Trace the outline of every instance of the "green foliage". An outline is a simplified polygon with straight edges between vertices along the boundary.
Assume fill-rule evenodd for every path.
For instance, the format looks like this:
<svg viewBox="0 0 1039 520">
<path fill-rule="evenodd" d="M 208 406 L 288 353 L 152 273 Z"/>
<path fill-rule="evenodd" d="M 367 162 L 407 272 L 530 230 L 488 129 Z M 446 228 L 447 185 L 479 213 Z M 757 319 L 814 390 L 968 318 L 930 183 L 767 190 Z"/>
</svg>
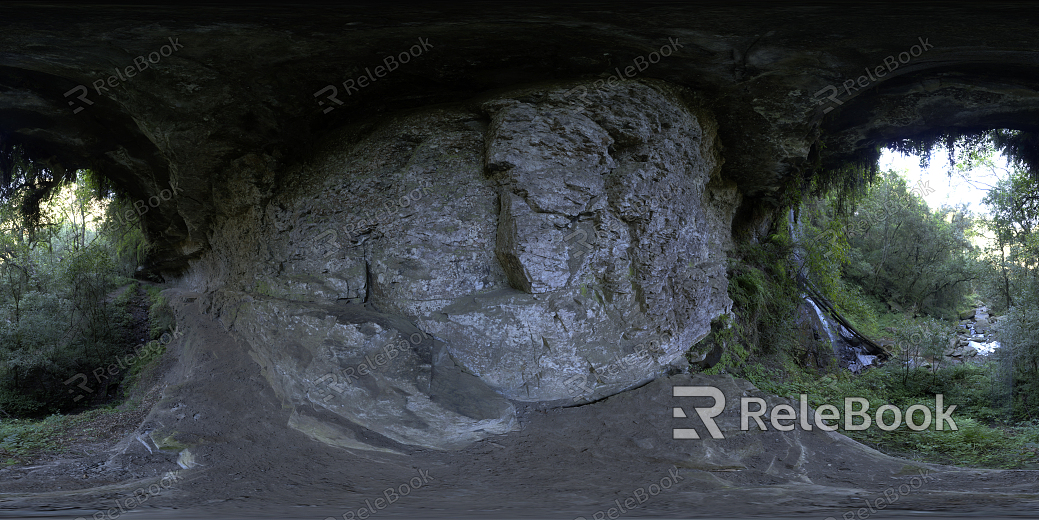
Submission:
<svg viewBox="0 0 1039 520">
<path fill-rule="evenodd" d="M 846 231 L 850 228 L 849 216 L 841 214 L 833 197 L 827 197 L 803 203 L 798 213 L 800 217 L 796 227 L 799 246 L 795 251 L 794 259 L 798 264 L 798 272 L 812 283 L 855 327 L 868 336 L 877 336 L 877 311 L 869 302 L 870 298 L 858 285 L 851 283 L 844 278 L 843 266 L 847 264 L 851 252 Z"/>
<path fill-rule="evenodd" d="M 964 211 L 947 208 L 932 212 L 920 196 L 925 187 L 919 185 L 910 189 L 903 178 L 892 171 L 877 178 L 876 184 L 868 188 L 865 200 L 848 214 L 841 214 L 834 197 L 807 202 L 801 206 L 797 231 L 799 272 L 808 279 L 841 310 L 850 313 L 852 322 L 869 330 L 876 317 L 874 308 L 864 302 L 866 297 L 898 309 L 949 318 L 970 290 L 969 282 L 978 276 L 975 268 L 977 252 L 970 243 L 972 218 Z"/>
<path fill-rule="evenodd" d="M 151 340 L 143 347 L 138 350 L 138 354 L 128 368 L 122 382 L 124 398 L 129 398 L 140 383 L 143 374 L 154 368 L 166 350 L 166 346 L 172 338 L 172 333 L 176 327 L 175 317 L 168 300 L 160 294 L 162 287 L 154 286 L 147 286 L 145 291 L 151 303 L 148 311 L 149 333 Z"/>
<path fill-rule="evenodd" d="M 890 144 L 891 149 L 902 154 L 920 156 L 920 167 L 926 168 L 930 163 L 934 150 L 944 148 L 948 154 L 948 161 L 950 166 L 960 164 L 969 169 L 991 156 L 997 148 L 992 141 L 992 131 L 961 132 L 940 129 L 923 133 L 913 138 L 901 139 Z"/>
<path fill-rule="evenodd" d="M 846 219 L 838 212 L 835 197 L 826 197 L 803 203 L 798 213 L 799 218 L 795 230 L 796 240 L 800 247 L 795 253 L 795 260 L 800 262 L 799 274 L 812 281 L 821 293 L 829 297 L 835 294 L 841 278 L 841 268 L 847 261 L 848 247 L 847 238 L 844 231 Z"/>
<path fill-rule="evenodd" d="M 1002 346 L 997 352 L 997 358 L 1000 364 L 999 378 L 1002 399 L 1001 403 L 1007 413 L 1019 420 L 1039 420 L 1039 305 L 1030 302 L 1012 308 L 1001 324 L 997 334 Z"/>
<path fill-rule="evenodd" d="M 142 375 L 150 370 L 154 369 L 158 362 L 166 351 L 166 343 L 154 339 L 140 349 L 141 354 L 136 357 L 133 362 L 128 367 L 122 381 L 123 397 L 129 399 L 140 384 Z"/>
<path fill-rule="evenodd" d="M 1034 300 L 1039 288 L 1039 219 L 1039 189 L 1025 173 L 1018 169 L 1007 178 L 1000 180 L 983 201 L 990 207 L 990 218 L 986 219 L 985 225 L 992 237 L 992 244 L 988 252 L 990 270 L 983 290 L 990 298 L 996 309 L 1005 310 L 1024 300 Z"/>
<path fill-rule="evenodd" d="M 876 300 L 865 294 L 862 288 L 843 279 L 839 279 L 832 292 L 827 296 L 845 318 L 863 334 L 871 338 L 875 338 L 881 336 L 881 319 L 877 309 Z"/>
<path fill-rule="evenodd" d="M 143 233 L 141 226 L 137 220 L 126 220 L 125 215 L 129 212 L 134 215 L 132 204 L 128 199 L 119 197 L 112 199 L 106 210 L 104 232 L 109 239 L 113 253 L 113 262 L 118 273 L 124 276 L 132 276 L 138 266 L 144 264 L 148 255 L 151 251 L 151 247 Z"/>
<path fill-rule="evenodd" d="M 718 365 L 718 370 L 740 364 L 755 351 L 763 353 L 787 350 L 793 344 L 789 331 L 793 328 L 799 293 L 789 261 L 792 248 L 784 221 L 761 244 L 749 244 L 740 248 L 737 254 L 740 259 L 732 263 L 729 272 L 729 294 L 734 303 L 733 311 L 736 316 L 734 324 L 737 339 L 729 343 L 731 354 Z"/>
<path fill-rule="evenodd" d="M 948 164 L 959 171 L 967 171 L 980 166 L 990 166 L 995 152 L 1001 152 L 1014 165 L 1020 170 L 1026 172 L 1032 184 L 1039 184 L 1039 133 L 1002 129 L 983 130 L 966 132 L 959 130 L 938 129 L 915 137 L 890 143 L 890 148 L 901 153 L 921 156 L 920 167 L 926 167 L 930 162 L 934 149 L 943 148 L 948 152 Z"/>
<path fill-rule="evenodd" d="M 814 407 L 832 403 L 842 409 L 844 397 L 867 397 L 873 410 L 887 403 L 905 409 L 918 403 L 934 410 L 936 394 L 943 394 L 945 405 L 956 404 L 957 431 L 912 431 L 905 426 L 890 432 L 875 428 L 844 433 L 886 452 L 933 462 L 1000 468 L 1039 468 L 1039 326 L 1039 164 L 1039 136 L 1027 133 L 1000 131 L 963 134 L 938 132 L 894 144 L 899 151 L 922 153 L 924 164 L 941 144 L 948 148 L 953 169 L 963 174 L 972 167 L 993 166 L 993 154 L 1002 149 L 1018 167 L 985 201 L 993 211 L 985 226 L 995 243 L 985 251 L 977 246 L 981 220 L 961 208 L 929 209 L 922 199 L 927 184 L 911 186 L 892 172 L 875 177 L 861 164 L 821 173 L 826 165 L 819 160 L 810 183 L 795 187 L 791 226 L 781 218 L 757 251 L 740 250 L 730 280 L 738 333 L 753 339 L 747 360 L 716 369 L 747 378 L 764 391 L 794 398 L 805 393 Z M 769 303 L 775 298 L 798 302 L 801 296 L 781 279 L 794 273 L 807 278 L 858 329 L 874 339 L 889 334 L 894 356 L 885 366 L 854 375 L 846 371 L 821 375 L 800 361 L 799 347 L 781 339 L 791 337 L 792 326 L 769 328 L 768 324 L 784 323 L 784 309 Z M 950 345 L 952 325 L 947 320 L 979 298 L 1005 315 L 998 321 L 997 338 L 1003 345 L 993 360 L 982 366 L 969 365 L 943 366 L 944 352 Z"/>
<path fill-rule="evenodd" d="M 24 205 L 18 192 L 0 206 L 0 409 L 9 415 L 36 416 L 105 401 L 119 383 L 118 378 L 99 380 L 92 373 L 100 367 L 106 367 L 132 347 L 131 318 L 126 309 L 134 290 L 112 294 L 126 269 L 120 267 L 111 234 L 106 234 L 95 194 L 104 189 L 89 172 L 79 172 L 79 180 L 54 191 L 35 217 L 37 227 L 27 227 L 19 213 Z"/>
<path fill-rule="evenodd" d="M 127 421 L 133 414 L 133 406 L 121 411 L 111 408 L 93 409 L 77 415 L 52 415 L 40 420 L 12 419 L 0 420 L 0 467 L 21 463 L 28 463 L 39 456 L 52 456 L 67 453 L 69 444 L 75 439 L 92 439 L 101 438 L 111 435 L 110 429 L 113 422 L 122 422 L 127 425 L 136 423 L 139 418 L 132 422 Z M 98 423 L 105 427 L 97 428 Z"/>
<path fill-rule="evenodd" d="M 915 369 L 933 360 L 935 370 L 939 368 L 942 361 L 951 336 L 949 324 L 932 318 L 925 318 L 914 320 L 903 318 L 896 330 L 896 349 L 895 353 L 898 358 L 902 373 L 902 385 L 908 388 L 910 382 L 909 377 L 911 373 L 915 373 Z M 934 372 L 936 379 L 938 372 Z"/>
<path fill-rule="evenodd" d="M 767 306 L 771 292 L 766 274 L 762 268 L 749 265 L 739 270 L 730 280 L 730 296 L 739 307 L 749 313 L 755 314 L 760 312 Z"/>
<path fill-rule="evenodd" d="M 866 189 L 874 180 L 878 172 L 877 166 L 881 153 L 881 146 L 862 150 L 850 157 L 824 160 L 824 136 L 820 135 L 819 139 L 812 148 L 809 154 L 809 164 L 797 175 L 793 175 L 783 192 L 788 194 L 784 207 L 796 207 L 805 199 L 833 196 L 836 209 L 843 214 L 848 204 L 853 204 L 864 196 Z"/>
<path fill-rule="evenodd" d="M 1017 167 L 997 183 L 984 200 L 990 209 L 990 217 L 984 221 L 991 240 L 981 274 L 979 291 L 995 311 L 1007 313 L 999 324 L 997 336 L 1003 347 L 997 351 L 1000 363 L 999 382 L 1002 410 L 1017 420 L 1039 420 L 1039 317 L 1039 187 L 1035 176 Z"/>
<path fill-rule="evenodd" d="M 174 314 L 168 300 L 164 297 L 158 294 L 158 287 L 149 287 L 149 295 L 152 302 L 148 312 L 150 327 L 150 338 L 154 340 L 159 339 L 163 333 L 168 332 L 174 328 L 176 323 Z"/>
<path fill-rule="evenodd" d="M 0 466 L 4 466 L 24 462 L 36 453 L 58 451 L 60 431 L 57 427 L 63 419 L 59 416 L 55 416 L 43 421 L 14 420 L 0 421 Z"/>
<path fill-rule="evenodd" d="M 994 148 L 1001 149 L 1006 157 L 1016 166 L 1019 171 L 1026 172 L 1033 185 L 1039 184 L 1039 134 L 1031 132 L 1004 130 L 995 130 L 989 135 Z"/>
<path fill-rule="evenodd" d="M 865 398 L 869 402 L 871 419 L 880 406 L 891 404 L 903 410 L 918 404 L 931 410 L 932 423 L 925 431 L 915 431 L 908 428 L 903 420 L 902 425 L 894 431 L 885 431 L 875 427 L 864 430 L 845 430 L 843 422 L 831 424 L 842 433 L 884 452 L 923 461 L 992 468 L 1024 468 L 1039 463 L 1034 447 L 1039 441 L 1039 423 L 1025 423 L 1012 426 L 995 423 L 1000 414 L 993 406 L 992 366 L 959 365 L 934 372 L 917 368 L 910 372 L 907 385 L 902 371 L 893 366 L 868 371 L 859 377 L 844 371 L 819 378 L 804 372 L 784 373 L 774 368 L 754 364 L 746 368 L 741 374 L 763 391 L 797 400 L 800 394 L 806 394 L 813 409 L 828 404 L 837 407 L 843 415 L 845 398 Z M 943 406 L 956 405 L 952 416 L 959 430 L 935 431 L 935 394 L 943 394 Z M 892 423 L 893 417 L 885 415 L 887 421 Z"/>
<path fill-rule="evenodd" d="M 41 205 L 62 185 L 75 179 L 75 171 L 71 171 L 51 161 L 37 161 L 32 159 L 42 155 L 0 135 L 0 199 L 15 202 L 19 219 L 24 227 L 32 231 L 39 225 L 42 213 Z"/>
<path fill-rule="evenodd" d="M 709 374 L 716 374 L 725 367 L 739 365 L 743 363 L 749 355 L 749 351 L 737 333 L 737 329 L 728 315 L 723 315 L 712 321 L 710 333 L 697 344 L 691 347 L 686 353 L 687 359 L 692 363 L 698 362 L 702 359 L 706 360 L 715 349 L 720 349 L 721 356 L 716 365 L 703 371 Z"/>
</svg>

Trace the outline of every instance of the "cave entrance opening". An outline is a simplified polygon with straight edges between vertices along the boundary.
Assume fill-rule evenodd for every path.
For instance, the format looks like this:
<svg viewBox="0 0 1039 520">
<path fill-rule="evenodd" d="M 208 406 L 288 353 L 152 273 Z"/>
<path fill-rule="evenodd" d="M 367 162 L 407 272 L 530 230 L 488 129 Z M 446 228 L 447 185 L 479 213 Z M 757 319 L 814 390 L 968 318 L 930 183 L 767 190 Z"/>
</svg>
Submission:
<svg viewBox="0 0 1039 520">
<path fill-rule="evenodd" d="M 881 345 L 891 358 L 882 369 L 897 374 L 907 392 L 935 393 L 955 382 L 961 386 L 964 397 L 986 402 L 1003 421 L 1034 420 L 1035 404 L 1039 403 L 1039 340 L 1039 269 L 1039 183 L 1036 135 L 1012 130 L 991 130 L 969 134 L 942 134 L 892 142 L 878 152 L 877 173 L 862 191 L 847 198 L 842 211 L 834 193 L 802 202 L 791 231 L 805 246 L 799 253 L 801 271 L 819 291 L 812 303 L 823 300 L 835 310 L 826 314 L 813 304 L 817 339 L 830 340 L 837 360 L 860 346 L 839 322 L 845 320 Z M 859 374 L 875 360 L 846 355 L 840 367 Z"/>
<path fill-rule="evenodd" d="M 806 392 L 815 407 L 852 398 L 867 400 L 871 405 L 927 406 L 941 393 L 946 403 L 954 404 L 962 432 L 943 433 L 922 443 L 917 433 L 906 430 L 878 434 L 841 431 L 890 454 L 910 455 L 925 460 L 983 467 L 1019 468 L 1038 463 L 1035 451 L 1039 397 L 1039 139 L 1027 131 L 987 130 L 968 134 L 946 133 L 872 144 L 852 168 L 834 168 L 835 176 L 825 180 L 835 188 L 803 197 L 778 217 L 766 237 L 743 249 L 730 277 L 730 290 L 742 329 L 756 331 L 758 339 L 747 366 L 722 367 L 768 392 L 789 396 Z M 870 358 L 851 328 L 875 342 L 889 357 L 882 363 Z M 789 279 L 808 279 L 813 292 Z"/>
<path fill-rule="evenodd" d="M 122 219 L 134 206 L 116 194 L 107 179 L 88 169 L 66 169 L 52 160 L 34 160 L 24 149 L 11 144 L 0 151 L 3 178 L 0 187 L 0 418 L 29 418 L 119 403 L 128 397 L 127 389 L 144 364 L 125 362 L 127 355 L 142 351 L 138 347 L 161 336 L 163 324 L 172 320 L 155 285 L 132 279 L 149 250 L 139 221 Z M 145 363 L 147 356 L 135 356 Z"/>
</svg>

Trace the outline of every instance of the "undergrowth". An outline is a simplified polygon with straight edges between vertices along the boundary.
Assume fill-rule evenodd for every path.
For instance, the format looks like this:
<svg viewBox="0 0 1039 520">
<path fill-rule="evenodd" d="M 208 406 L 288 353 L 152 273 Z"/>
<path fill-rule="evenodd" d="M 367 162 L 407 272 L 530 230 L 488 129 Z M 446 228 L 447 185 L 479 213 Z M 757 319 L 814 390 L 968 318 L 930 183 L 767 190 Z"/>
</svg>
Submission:
<svg viewBox="0 0 1039 520">
<path fill-rule="evenodd" d="M 0 418 L 0 466 L 29 463 L 41 457 L 65 454 L 78 442 L 97 442 L 109 440 L 114 427 L 132 427 L 133 416 L 141 405 L 140 398 L 130 398 L 136 394 L 141 394 L 139 386 L 144 373 L 155 368 L 172 336 L 167 334 L 175 328 L 175 320 L 167 300 L 159 295 L 160 288 L 148 286 L 146 290 L 151 303 L 149 311 L 149 326 L 153 348 L 141 349 L 144 354 L 129 365 L 121 382 L 123 397 L 122 403 L 112 403 L 76 414 L 54 414 L 42 419 L 17 419 L 9 417 Z M 134 291 L 132 286 L 119 297 L 123 306 Z"/>
<path fill-rule="evenodd" d="M 908 326 L 933 331 L 934 343 L 949 341 L 940 337 L 939 328 L 953 326 L 927 317 L 916 318 L 897 312 L 836 275 L 824 289 L 824 294 L 855 327 L 871 338 L 895 343 L 888 365 L 855 375 L 845 369 L 812 363 L 811 341 L 799 335 L 798 309 L 804 299 L 795 281 L 794 251 L 785 217 L 778 219 L 765 239 L 739 247 L 729 267 L 729 295 L 733 302 L 732 317 L 717 321 L 706 339 L 690 349 L 690 360 L 703 358 L 704 345 L 722 344 L 725 350 L 716 364 L 706 370 L 695 365 L 691 370 L 712 374 L 727 374 L 746 379 L 765 392 L 797 400 L 803 393 L 813 408 L 831 404 L 840 411 L 842 422 L 832 424 L 840 432 L 879 451 L 917 461 L 975 467 L 1011 469 L 1039 469 L 1039 422 L 1006 422 L 1008 415 L 997 394 L 993 363 L 981 366 L 966 364 L 945 367 L 905 369 L 897 356 L 906 354 L 902 345 Z M 903 418 L 898 428 L 888 432 L 873 425 L 863 430 L 845 428 L 845 398 L 868 399 L 871 421 L 879 407 L 890 404 L 904 410 L 919 404 L 931 411 L 931 425 L 921 432 L 910 429 Z M 936 431 L 936 397 L 942 394 L 944 408 L 955 405 L 952 416 L 958 429 Z M 806 254 L 807 263 L 830 261 L 834 255 Z M 809 270 L 833 269 L 832 265 L 808 265 Z M 894 423 L 892 410 L 882 415 L 887 423 Z M 918 411 L 915 422 L 924 418 Z"/>
</svg>

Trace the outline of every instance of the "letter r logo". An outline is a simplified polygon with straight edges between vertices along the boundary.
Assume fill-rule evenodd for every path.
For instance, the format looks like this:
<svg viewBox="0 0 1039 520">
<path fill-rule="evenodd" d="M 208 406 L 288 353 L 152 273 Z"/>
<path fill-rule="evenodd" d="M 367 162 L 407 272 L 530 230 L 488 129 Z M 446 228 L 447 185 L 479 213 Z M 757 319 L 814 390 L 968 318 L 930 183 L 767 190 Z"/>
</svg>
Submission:
<svg viewBox="0 0 1039 520">
<path fill-rule="evenodd" d="M 88 93 L 88 91 L 84 85 L 78 85 L 64 94 L 64 97 L 67 98 L 74 93 L 79 92 L 77 98 L 88 105 L 93 105 L 94 103 L 86 97 Z M 76 104 L 71 100 L 67 102 L 69 106 L 74 107 L 73 114 L 77 114 L 85 108 L 81 106 L 76 107 Z"/>
<path fill-rule="evenodd" d="M 567 389 L 570 394 L 574 396 L 573 400 L 577 401 L 581 399 L 579 392 L 583 391 L 589 394 L 595 390 L 587 385 L 587 374 L 577 374 L 569 378 L 564 382 L 567 386 Z"/>
<path fill-rule="evenodd" d="M 708 408 L 694 408 L 713 439 L 724 439 L 723 435 L 713 419 L 725 409 L 725 397 L 722 391 L 716 387 L 700 386 L 673 386 L 673 397 L 710 397 L 714 399 L 714 405 Z M 689 428 L 673 428 L 673 439 L 700 439 L 695 429 Z M 673 412 L 673 418 L 688 418 L 682 407 L 674 407 Z"/>
<path fill-rule="evenodd" d="M 825 103 L 825 99 L 828 99 L 837 105 L 842 105 L 845 103 L 836 98 L 840 91 L 833 85 L 828 85 L 814 94 L 813 97 L 817 98 L 822 94 L 828 91 L 831 93 L 827 96 L 821 99 L 815 99 L 817 105 L 821 106 Z M 828 113 L 834 109 L 834 105 L 823 109 L 823 114 Z"/>
<path fill-rule="evenodd" d="M 343 102 L 336 98 L 338 91 L 334 85 L 328 85 L 312 95 L 316 98 L 319 97 L 323 94 L 331 90 L 331 94 L 327 96 L 327 99 L 333 101 L 338 105 L 343 105 Z M 330 106 L 322 110 L 325 115 L 336 107 Z M 323 106 L 326 101 L 318 100 L 319 106 Z"/>
</svg>

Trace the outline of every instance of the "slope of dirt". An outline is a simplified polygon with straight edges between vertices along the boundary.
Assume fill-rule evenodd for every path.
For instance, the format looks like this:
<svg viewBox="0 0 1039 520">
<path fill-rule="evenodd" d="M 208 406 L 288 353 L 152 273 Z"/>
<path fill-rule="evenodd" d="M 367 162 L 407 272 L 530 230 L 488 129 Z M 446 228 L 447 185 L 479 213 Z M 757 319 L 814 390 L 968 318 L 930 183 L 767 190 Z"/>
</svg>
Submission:
<svg viewBox="0 0 1039 520">
<path fill-rule="evenodd" d="M 624 516 L 755 516 L 800 515 L 839 516 L 902 486 L 909 491 L 886 509 L 956 512 L 994 510 L 1035 514 L 1039 509 L 1039 471 L 987 471 L 919 464 L 885 456 L 839 435 L 819 431 L 741 432 L 727 412 L 717 418 L 725 439 L 673 440 L 672 428 L 689 426 L 705 432 L 700 421 L 672 418 L 672 408 L 682 405 L 692 418 L 694 405 L 706 404 L 672 396 L 673 385 L 716 385 L 729 394 L 762 395 L 744 382 L 727 377 L 676 375 L 594 403 L 567 408 L 548 408 L 535 404 L 519 405 L 522 430 L 485 439 L 459 451 L 445 452 L 392 445 L 400 454 L 333 448 L 286 426 L 292 415 L 321 416 L 321 409 L 296 409 L 279 402 L 247 353 L 249 347 L 227 334 L 219 323 L 197 310 L 194 294 L 170 291 L 184 336 L 170 344 L 158 402 L 136 430 L 105 454 L 38 468 L 22 468 L 17 479 L 0 477 L 0 515 L 63 510 L 89 518 L 96 510 L 108 510 L 150 484 L 158 491 L 134 508 L 156 514 L 175 508 L 177 517 L 337 518 L 371 505 L 381 517 L 592 518 L 595 513 L 646 494 L 647 498 Z M 390 489 L 409 492 L 388 504 L 383 495 Z M 157 486 L 171 471 L 175 474 L 173 486 Z M 84 477 L 76 464 L 95 467 Z M 770 404 L 786 401 L 766 395 Z"/>
</svg>

